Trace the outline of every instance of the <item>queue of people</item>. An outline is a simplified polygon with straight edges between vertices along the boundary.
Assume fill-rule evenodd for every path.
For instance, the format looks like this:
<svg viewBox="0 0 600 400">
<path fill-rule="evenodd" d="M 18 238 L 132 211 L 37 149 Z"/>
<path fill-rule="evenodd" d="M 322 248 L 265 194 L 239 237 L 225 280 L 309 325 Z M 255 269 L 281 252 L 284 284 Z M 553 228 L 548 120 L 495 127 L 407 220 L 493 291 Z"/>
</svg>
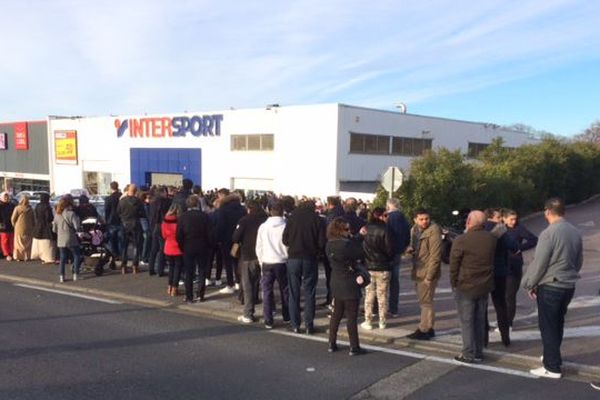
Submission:
<svg viewBox="0 0 600 400">
<path fill-rule="evenodd" d="M 407 338 L 415 340 L 430 340 L 435 337 L 435 292 L 441 276 L 443 230 L 432 219 L 428 210 L 420 208 L 412 215 L 412 229 L 396 198 L 388 199 L 385 208 L 374 208 L 365 215 L 366 206 L 355 199 L 328 198 L 326 204 L 306 198 L 296 202 L 288 196 L 264 196 L 250 200 L 223 188 L 205 194 L 189 180 L 184 180 L 180 190 L 160 187 L 141 193 L 135 185 L 129 184 L 122 193 L 117 182 L 111 182 L 111 195 L 106 198 L 104 217 L 83 197 L 76 207 L 71 196 L 63 196 L 53 211 L 46 195 L 33 210 L 25 196 L 17 206 L 9 201 L 7 192 L 0 195 L 0 247 L 6 260 L 25 261 L 38 257 L 43 263 L 59 263 L 59 282 L 65 282 L 67 261 L 72 260 L 72 280 L 77 281 L 82 262 L 78 236 L 82 220 L 91 217 L 103 219 L 107 226 L 108 247 L 123 274 L 128 273 L 131 254 L 131 272 L 139 274 L 141 265 L 147 265 L 150 276 L 163 277 L 168 267 L 167 296 L 178 296 L 181 279 L 184 283 L 185 302 L 204 302 L 207 286 L 220 286 L 223 268 L 226 276 L 220 294 L 237 294 L 245 309 L 238 319 L 244 325 L 256 322 L 255 309 L 262 296 L 264 328 L 273 329 L 278 296 L 283 320 L 294 333 L 315 334 L 316 290 L 320 260 L 324 266 L 327 292 L 325 305 L 331 310 L 328 351 L 337 352 L 337 333 L 341 321 L 345 316 L 350 340 L 350 355 L 362 354 L 358 334 L 360 304 L 364 309 L 364 321 L 359 325 L 363 330 L 386 329 L 390 318 L 398 316 L 400 264 L 403 257 L 411 260 L 411 274 L 420 310 L 419 326 Z M 545 204 L 545 216 L 550 226 L 538 238 L 518 223 L 517 213 L 512 210 L 489 209 L 484 212 L 476 210 L 468 214 L 464 233 L 454 240 L 450 254 L 450 281 L 455 297 L 464 348 L 455 360 L 464 363 L 481 363 L 489 340 L 488 297 L 492 299 L 498 324 L 497 331 L 503 344 L 509 347 L 518 290 L 521 285 L 537 303 L 544 350 L 542 367 L 531 371 L 538 376 L 556 378 L 561 376 L 560 347 L 565 316 L 582 263 L 581 235 L 564 219 L 565 207 L 561 199 L 551 199 Z M 535 259 L 524 274 L 522 252 L 536 247 Z"/>
</svg>

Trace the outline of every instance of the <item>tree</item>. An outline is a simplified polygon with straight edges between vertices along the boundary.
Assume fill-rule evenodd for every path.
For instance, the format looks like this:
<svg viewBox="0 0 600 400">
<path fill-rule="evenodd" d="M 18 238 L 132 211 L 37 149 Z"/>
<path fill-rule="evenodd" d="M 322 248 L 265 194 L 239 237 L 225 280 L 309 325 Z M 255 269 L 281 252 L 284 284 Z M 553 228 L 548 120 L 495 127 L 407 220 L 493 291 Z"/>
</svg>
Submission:
<svg viewBox="0 0 600 400">
<path fill-rule="evenodd" d="M 574 138 L 578 141 L 587 142 L 596 144 L 600 144 L 600 119 L 594 122 L 580 134 Z"/>
</svg>

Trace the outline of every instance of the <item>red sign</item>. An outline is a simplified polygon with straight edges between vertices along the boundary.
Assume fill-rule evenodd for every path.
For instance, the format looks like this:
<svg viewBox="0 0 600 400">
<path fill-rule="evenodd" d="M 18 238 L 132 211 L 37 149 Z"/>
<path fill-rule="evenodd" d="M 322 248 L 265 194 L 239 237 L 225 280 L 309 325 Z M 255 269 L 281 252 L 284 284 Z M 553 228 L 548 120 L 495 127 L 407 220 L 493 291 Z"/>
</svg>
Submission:
<svg viewBox="0 0 600 400">
<path fill-rule="evenodd" d="M 22 122 L 20 123 L 14 123 L 15 150 L 29 150 L 28 134 L 27 123 Z"/>
</svg>

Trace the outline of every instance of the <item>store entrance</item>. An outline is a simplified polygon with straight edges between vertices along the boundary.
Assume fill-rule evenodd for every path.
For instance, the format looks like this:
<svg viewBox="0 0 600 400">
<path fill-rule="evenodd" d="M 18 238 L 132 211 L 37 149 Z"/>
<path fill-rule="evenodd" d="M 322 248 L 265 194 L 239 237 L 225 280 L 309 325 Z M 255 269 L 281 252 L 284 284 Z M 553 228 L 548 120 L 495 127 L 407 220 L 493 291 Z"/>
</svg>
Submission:
<svg viewBox="0 0 600 400">
<path fill-rule="evenodd" d="M 190 179 L 196 185 L 201 185 L 201 148 L 191 149 L 176 148 L 172 149 L 142 148 L 130 148 L 131 181 L 140 187 L 149 187 L 155 185 L 162 185 L 179 187 L 183 179 Z"/>
<path fill-rule="evenodd" d="M 182 183 L 183 178 L 183 174 L 161 173 L 146 173 L 146 181 L 150 186 L 169 186 L 180 187 Z"/>
</svg>

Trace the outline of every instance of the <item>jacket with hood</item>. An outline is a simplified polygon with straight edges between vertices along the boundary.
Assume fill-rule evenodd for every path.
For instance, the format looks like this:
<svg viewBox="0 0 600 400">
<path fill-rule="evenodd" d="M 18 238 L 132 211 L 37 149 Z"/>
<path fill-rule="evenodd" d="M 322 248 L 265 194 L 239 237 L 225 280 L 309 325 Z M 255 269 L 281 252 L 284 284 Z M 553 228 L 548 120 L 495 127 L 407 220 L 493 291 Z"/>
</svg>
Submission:
<svg viewBox="0 0 600 400">
<path fill-rule="evenodd" d="M 236 194 L 226 196 L 223 199 L 219 208 L 215 212 L 217 236 L 218 242 L 226 245 L 227 248 L 232 242 L 233 234 L 241 218 L 246 214 L 246 210 L 240 203 L 240 199 Z"/>
<path fill-rule="evenodd" d="M 179 246 L 176 238 L 177 226 L 177 217 L 173 215 L 165 216 L 165 217 L 161 226 L 161 232 L 162 236 L 165 241 L 164 250 L 164 254 L 167 256 L 181 256 L 182 252 Z"/>
<path fill-rule="evenodd" d="M 256 242 L 256 252 L 257 258 L 260 264 L 277 264 L 286 263 L 288 258 L 288 252 L 287 247 L 283 244 L 282 239 L 284 228 L 285 230 L 286 221 L 283 217 L 275 216 L 270 217 L 259 227 Z"/>
</svg>

